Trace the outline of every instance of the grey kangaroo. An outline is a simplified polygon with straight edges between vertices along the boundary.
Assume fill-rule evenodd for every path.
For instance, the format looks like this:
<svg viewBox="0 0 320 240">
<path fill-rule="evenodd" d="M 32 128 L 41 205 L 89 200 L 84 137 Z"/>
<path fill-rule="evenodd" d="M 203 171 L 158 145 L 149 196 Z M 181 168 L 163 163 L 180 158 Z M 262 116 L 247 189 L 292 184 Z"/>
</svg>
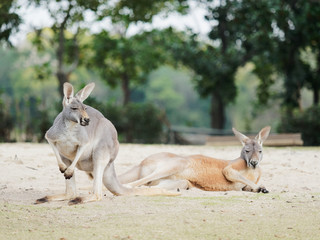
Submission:
<svg viewBox="0 0 320 240">
<path fill-rule="evenodd" d="M 63 110 L 58 115 L 54 121 L 53 125 L 47 132 L 45 137 L 52 148 L 56 157 L 60 171 L 64 174 L 66 185 L 66 190 L 64 194 L 48 196 L 38 199 L 35 203 L 42 203 L 52 201 L 70 200 L 69 205 L 74 204 L 94 201 L 98 201 L 102 199 L 102 182 L 110 192 L 116 195 L 177 195 L 177 193 L 169 192 L 163 189 L 151 188 L 134 188 L 122 185 L 118 180 L 115 172 L 114 161 L 117 155 L 119 147 L 116 130 L 112 123 L 107 119 L 97 110 L 82 103 L 90 94 L 94 88 L 95 84 L 91 83 L 87 85 L 74 96 L 74 90 L 71 84 L 65 82 L 64 87 Z M 93 177 L 93 194 L 83 197 L 78 197 L 77 194 L 75 180 L 75 167 L 86 172 L 91 177 Z"/>
</svg>

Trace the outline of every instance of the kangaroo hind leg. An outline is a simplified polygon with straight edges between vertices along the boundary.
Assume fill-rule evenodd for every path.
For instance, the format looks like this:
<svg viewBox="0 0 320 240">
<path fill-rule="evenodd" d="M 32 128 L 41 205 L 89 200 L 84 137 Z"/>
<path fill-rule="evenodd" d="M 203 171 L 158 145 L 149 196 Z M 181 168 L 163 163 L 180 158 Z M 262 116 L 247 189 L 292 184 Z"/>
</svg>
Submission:
<svg viewBox="0 0 320 240">
<path fill-rule="evenodd" d="M 158 188 L 163 188 L 169 190 L 175 190 L 179 191 L 182 190 L 187 190 L 192 187 L 192 185 L 188 180 L 184 179 L 179 180 L 178 178 L 177 180 L 171 179 L 161 179 L 157 185 L 154 186 Z"/>
<path fill-rule="evenodd" d="M 65 181 L 66 185 L 66 190 L 64 194 L 60 194 L 47 196 L 44 197 L 36 200 L 35 204 L 39 204 L 47 202 L 56 201 L 60 201 L 69 200 L 74 198 L 77 196 L 75 180 L 75 175 L 73 175 L 70 179 L 66 179 Z"/>
<path fill-rule="evenodd" d="M 124 184 L 136 181 L 137 180 L 140 178 L 141 169 L 141 165 L 138 165 L 133 167 L 124 173 L 118 176 L 120 183 Z"/>
<path fill-rule="evenodd" d="M 101 201 L 103 194 L 102 192 L 103 188 L 103 183 L 102 185 L 104 171 L 110 159 L 110 154 L 106 151 L 99 151 L 97 149 L 93 156 L 93 160 L 94 164 L 92 175 L 93 175 L 93 192 L 86 196 L 78 197 L 74 199 L 72 199 L 69 203 L 69 205 L 72 205 L 82 203 L 97 201 Z"/>
<path fill-rule="evenodd" d="M 170 177 L 171 176 L 183 171 L 185 169 L 185 165 L 182 158 L 181 160 L 180 158 L 176 159 L 172 158 L 173 159 L 166 159 L 162 161 L 161 160 L 157 161 L 154 165 L 150 166 L 146 165 L 140 165 L 141 169 L 140 170 L 140 178 L 137 180 L 130 183 L 129 184 L 130 186 L 135 187 L 139 186 L 144 185 L 153 181 L 154 181 Z"/>
</svg>

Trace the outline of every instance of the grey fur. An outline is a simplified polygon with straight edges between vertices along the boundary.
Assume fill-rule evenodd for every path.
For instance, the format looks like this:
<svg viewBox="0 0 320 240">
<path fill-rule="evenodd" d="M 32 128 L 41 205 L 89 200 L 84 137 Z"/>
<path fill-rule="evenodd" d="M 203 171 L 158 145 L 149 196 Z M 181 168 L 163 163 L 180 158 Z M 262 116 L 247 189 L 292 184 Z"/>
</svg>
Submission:
<svg viewBox="0 0 320 240">
<path fill-rule="evenodd" d="M 64 174 L 66 181 L 66 190 L 65 194 L 44 197 L 47 201 L 72 199 L 77 197 L 74 171 L 75 167 L 86 172 L 94 178 L 93 189 L 93 194 L 86 197 L 77 198 L 77 201 L 69 201 L 73 203 L 95 201 L 102 199 L 102 182 L 115 195 L 129 194 L 133 192 L 133 188 L 126 187 L 119 183 L 114 168 L 114 161 L 117 155 L 119 147 L 116 130 L 112 123 L 107 119 L 97 110 L 82 103 L 90 94 L 94 87 L 94 83 L 88 84 L 74 96 L 73 88 L 71 84 L 65 82 L 64 89 L 63 110 L 56 118 L 52 126 L 47 132 L 45 137 L 55 153 L 60 171 Z M 37 203 L 43 202 L 42 199 L 38 199 Z"/>
</svg>

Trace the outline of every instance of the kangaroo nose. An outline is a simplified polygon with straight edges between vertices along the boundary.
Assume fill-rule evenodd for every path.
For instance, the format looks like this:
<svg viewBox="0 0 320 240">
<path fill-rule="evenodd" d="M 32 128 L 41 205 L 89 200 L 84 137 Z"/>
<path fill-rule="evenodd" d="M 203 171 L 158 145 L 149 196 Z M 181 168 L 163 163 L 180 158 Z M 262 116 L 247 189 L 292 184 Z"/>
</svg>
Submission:
<svg viewBox="0 0 320 240">
<path fill-rule="evenodd" d="M 81 118 L 80 124 L 83 126 L 85 126 L 89 125 L 90 119 L 88 118 Z"/>
<path fill-rule="evenodd" d="M 252 161 L 251 164 L 254 169 L 258 164 L 258 162 L 256 161 Z"/>
</svg>

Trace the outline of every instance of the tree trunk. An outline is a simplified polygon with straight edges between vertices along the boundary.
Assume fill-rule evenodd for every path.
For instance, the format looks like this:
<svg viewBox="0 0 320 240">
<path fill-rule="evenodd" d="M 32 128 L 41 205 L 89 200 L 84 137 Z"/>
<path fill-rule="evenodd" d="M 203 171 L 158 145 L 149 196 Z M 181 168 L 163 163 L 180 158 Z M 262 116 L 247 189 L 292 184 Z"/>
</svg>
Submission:
<svg viewBox="0 0 320 240">
<path fill-rule="evenodd" d="M 69 82 L 69 74 L 66 73 L 62 71 L 58 71 L 56 74 L 56 76 L 58 80 L 59 85 L 58 87 L 59 93 L 62 98 L 64 97 L 63 89 L 63 85 L 65 82 Z"/>
<path fill-rule="evenodd" d="M 313 105 L 315 106 L 319 104 L 319 84 L 315 82 L 313 85 L 313 90 L 312 88 L 313 92 Z M 315 80 L 317 80 L 316 78 Z M 320 75 L 319 76 L 320 78 Z"/>
<path fill-rule="evenodd" d="M 317 58 L 317 64 L 318 68 L 316 74 L 316 75 L 313 80 L 314 82 L 312 88 L 313 86 L 313 105 L 315 106 L 319 104 L 319 97 L 320 81 L 320 53 L 319 51 Z"/>
<path fill-rule="evenodd" d="M 225 113 L 224 104 L 221 97 L 220 98 L 219 94 L 214 92 L 211 97 L 211 127 L 215 129 L 222 129 L 224 128 L 225 118 Z"/>
<path fill-rule="evenodd" d="M 121 88 L 122 86 L 123 100 L 123 106 L 126 107 L 130 101 L 130 92 L 129 83 L 130 83 L 128 75 L 125 72 L 122 76 L 122 83 Z M 126 141 L 127 143 L 131 143 L 133 142 L 132 127 L 131 125 L 134 124 L 129 120 L 127 126 L 126 124 L 125 135 Z"/>
<path fill-rule="evenodd" d="M 122 79 L 122 84 L 123 100 L 123 106 L 126 106 L 130 101 L 130 95 L 129 80 L 129 76 L 128 78 L 127 74 L 123 74 Z"/>
<path fill-rule="evenodd" d="M 59 85 L 58 87 L 59 93 L 63 98 L 63 84 L 68 80 L 67 78 L 67 74 L 64 72 L 63 67 L 63 57 L 65 49 L 64 45 L 65 43 L 64 29 L 64 25 L 60 27 L 59 32 L 59 38 L 58 47 L 56 53 L 58 64 L 58 68 L 56 74 L 56 76 L 58 80 Z"/>
<path fill-rule="evenodd" d="M 56 55 L 58 63 L 58 68 L 56 74 L 57 79 L 58 77 L 59 87 L 59 93 L 63 98 L 63 85 L 64 83 L 69 81 L 69 73 L 66 72 L 63 67 L 64 63 L 65 45 L 65 36 L 64 32 L 66 27 L 67 22 L 70 17 L 70 12 L 72 8 L 72 4 L 69 4 L 69 9 L 68 7 L 67 13 L 59 27 L 58 38 L 58 46 L 56 51 Z"/>
</svg>

